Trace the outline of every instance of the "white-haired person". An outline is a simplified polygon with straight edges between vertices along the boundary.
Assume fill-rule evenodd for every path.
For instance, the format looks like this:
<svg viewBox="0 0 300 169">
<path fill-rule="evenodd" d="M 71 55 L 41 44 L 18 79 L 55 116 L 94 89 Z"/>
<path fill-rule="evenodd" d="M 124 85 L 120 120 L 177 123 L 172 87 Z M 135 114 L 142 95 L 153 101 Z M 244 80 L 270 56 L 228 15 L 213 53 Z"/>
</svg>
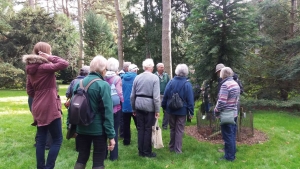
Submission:
<svg viewBox="0 0 300 169">
<path fill-rule="evenodd" d="M 92 169 L 104 169 L 104 161 L 106 154 L 107 149 L 111 151 L 114 149 L 115 143 L 115 139 L 114 141 L 115 134 L 113 116 L 113 105 L 111 97 L 111 89 L 108 83 L 104 79 L 106 72 L 107 59 L 102 56 L 96 56 L 90 63 L 90 74 L 83 79 L 83 86 L 85 86 L 94 79 L 98 78 L 102 79 L 91 84 L 87 91 L 89 97 L 89 101 L 92 109 L 95 114 L 95 117 L 92 123 L 87 126 L 82 125 L 78 125 L 76 132 L 77 132 L 78 150 L 79 153 L 74 169 L 84 169 L 89 158 L 91 150 L 91 146 L 93 142 L 93 161 Z M 74 92 L 79 86 L 78 82 L 74 87 Z M 109 145 L 107 145 L 107 139 L 109 139 Z"/>
<path fill-rule="evenodd" d="M 216 114 L 217 117 L 221 117 L 221 131 L 223 139 L 225 143 L 225 155 L 220 160 L 224 159 L 230 161 L 231 161 L 235 160 L 236 146 L 236 139 L 235 135 L 237 115 L 238 110 L 237 107 L 239 99 L 240 93 L 240 88 L 238 84 L 233 78 L 233 73 L 232 69 L 228 67 L 225 67 L 221 69 L 220 74 L 221 79 L 222 77 L 221 87 L 218 96 L 218 98 L 216 106 L 214 110 Z M 226 116 L 226 120 L 225 122 L 225 118 Z"/>
<path fill-rule="evenodd" d="M 189 70 L 188 72 L 188 66 L 185 64 L 180 64 L 176 66 L 175 72 L 176 76 L 168 83 L 165 90 L 163 99 L 162 104 L 163 109 L 169 114 L 170 135 L 169 150 L 172 152 L 178 153 L 182 153 L 182 139 L 183 137 L 186 120 L 186 116 L 188 115 L 190 119 L 193 117 L 194 113 L 194 99 L 192 86 L 190 82 L 187 77 L 188 77 Z M 172 109 L 168 104 L 174 93 L 178 93 L 180 97 L 183 101 L 183 107 L 180 108 L 176 110 Z"/>
<path fill-rule="evenodd" d="M 132 90 L 133 82 L 137 75 L 137 71 L 140 69 L 135 64 L 131 64 L 128 69 L 128 73 L 127 71 L 123 76 L 122 83 L 123 94 L 124 100 L 122 107 L 123 117 L 123 122 L 124 126 L 123 130 L 124 134 L 124 138 L 123 143 L 125 146 L 130 145 L 131 141 L 131 132 L 130 128 L 131 118 L 133 118 L 136 128 L 137 126 L 136 118 L 137 117 L 133 116 L 133 111 L 131 106 L 130 97 Z"/>
<path fill-rule="evenodd" d="M 160 81 L 160 96 L 161 102 L 162 100 L 167 83 L 170 81 L 170 77 L 169 76 L 164 70 L 164 65 L 163 63 L 159 63 L 156 65 L 157 71 L 156 73 L 153 73 L 158 76 Z M 162 126 L 163 129 L 167 129 L 168 128 L 169 118 L 168 113 L 164 111 Z"/>
<path fill-rule="evenodd" d="M 116 88 L 117 94 L 119 96 L 120 102 L 124 102 L 123 96 L 122 85 L 122 79 L 117 74 L 118 69 L 119 65 L 119 61 L 117 59 L 113 58 L 109 58 L 107 62 L 106 69 L 105 79 L 109 84 L 110 85 L 114 84 Z M 116 135 L 115 136 L 115 142 L 116 142 L 114 150 L 110 152 L 110 156 L 109 159 L 113 161 L 118 159 L 118 132 L 120 121 L 120 117 L 122 114 L 122 110 L 121 103 L 113 106 L 114 120 L 114 127 Z"/>
<path fill-rule="evenodd" d="M 152 127 L 154 124 L 157 117 L 158 119 L 160 108 L 160 93 L 159 80 L 157 76 L 152 73 L 153 71 L 154 63 L 152 59 L 145 59 L 142 64 L 144 72 L 138 75 L 134 80 L 131 94 L 130 98 L 133 112 L 137 119 L 138 141 L 138 146 L 139 156 L 144 157 L 156 157 L 156 153 L 152 152 L 151 137 L 152 139 Z"/>
</svg>

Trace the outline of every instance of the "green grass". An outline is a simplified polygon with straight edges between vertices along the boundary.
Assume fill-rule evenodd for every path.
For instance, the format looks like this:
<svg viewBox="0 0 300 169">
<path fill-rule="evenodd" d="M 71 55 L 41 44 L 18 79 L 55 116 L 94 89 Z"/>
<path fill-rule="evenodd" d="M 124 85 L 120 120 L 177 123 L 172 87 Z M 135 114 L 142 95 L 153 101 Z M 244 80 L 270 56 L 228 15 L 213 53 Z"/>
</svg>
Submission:
<svg viewBox="0 0 300 169">
<path fill-rule="evenodd" d="M 211 168 L 243 168 L 250 169 L 257 168 L 261 169 L 272 168 L 300 168 L 300 163 L 299 159 L 300 155 L 300 124 L 299 126 L 300 117 L 283 112 L 262 111 L 254 112 L 254 124 L 255 128 L 265 132 L 269 136 L 269 141 L 261 144 L 251 145 L 238 145 L 237 159 L 233 162 L 217 161 L 222 154 L 216 151 L 223 145 L 216 145 L 205 142 L 200 142 L 185 134 L 183 141 L 183 154 L 177 155 L 168 151 L 169 131 L 163 130 L 163 139 L 165 148 L 157 150 L 154 149 L 158 156 L 152 159 L 139 157 L 137 149 L 137 134 L 132 123 L 132 145 L 125 147 L 119 139 L 119 160 L 112 162 L 108 160 L 105 161 L 106 168 L 119 169 L 161 169 L 165 168 L 174 169 L 188 169 Z M 0 90 L 0 165 L 0 169 L 31 169 L 36 168 L 35 154 L 35 150 L 33 146 L 36 128 L 31 126 L 32 118 L 28 108 L 26 91 L 22 90 Z M 56 169 L 72 169 L 77 158 L 77 153 L 75 150 L 74 138 L 68 141 L 64 139 L 56 164 Z M 64 95 L 66 89 L 66 85 L 60 85 L 60 93 L 63 103 L 66 99 Z M 65 124 L 62 126 L 64 137 L 66 133 L 66 127 Z M 91 168 L 91 156 L 86 168 Z M 193 119 L 190 125 L 196 125 L 196 119 Z M 66 116 L 66 110 L 64 109 L 64 121 L 65 123 Z M 160 119 L 160 125 L 162 118 L 162 113 Z"/>
</svg>

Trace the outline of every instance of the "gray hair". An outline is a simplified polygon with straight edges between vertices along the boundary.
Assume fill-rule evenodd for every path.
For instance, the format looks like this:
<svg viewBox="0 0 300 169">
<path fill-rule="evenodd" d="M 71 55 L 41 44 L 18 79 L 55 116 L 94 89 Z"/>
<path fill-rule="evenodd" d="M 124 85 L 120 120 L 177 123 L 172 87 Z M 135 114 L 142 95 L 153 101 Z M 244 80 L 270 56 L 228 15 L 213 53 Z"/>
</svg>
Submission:
<svg viewBox="0 0 300 169">
<path fill-rule="evenodd" d="M 106 69 L 107 61 L 107 59 L 100 55 L 97 55 L 97 57 L 96 55 L 90 63 L 90 72 L 94 72 L 101 73 Z"/>
<path fill-rule="evenodd" d="M 128 66 L 132 63 L 130 62 L 124 62 L 123 65 L 123 69 L 126 69 L 124 68 L 130 67 Z"/>
<path fill-rule="evenodd" d="M 113 71 L 114 72 L 118 71 L 119 63 L 120 62 L 116 59 L 114 58 L 110 58 L 107 60 L 107 64 L 106 69 L 109 71 Z"/>
<path fill-rule="evenodd" d="M 178 76 L 188 76 L 189 72 L 188 70 L 188 66 L 185 64 L 178 64 L 175 70 L 175 74 Z"/>
<path fill-rule="evenodd" d="M 164 64 L 163 63 L 159 63 L 155 66 L 158 68 L 160 66 L 164 66 Z"/>
<path fill-rule="evenodd" d="M 128 69 L 129 72 L 136 72 L 140 69 L 136 66 L 138 65 L 132 64 L 131 64 Z"/>
<path fill-rule="evenodd" d="M 89 74 L 90 70 L 90 66 L 83 66 L 80 70 L 79 75 L 81 76 L 85 76 Z"/>
<path fill-rule="evenodd" d="M 142 64 L 144 70 L 148 69 L 149 68 L 153 68 L 154 66 L 154 64 L 153 59 L 149 58 L 145 60 L 144 60 Z"/>
<path fill-rule="evenodd" d="M 223 69 L 222 67 L 220 74 L 220 78 L 225 79 L 225 78 L 233 76 L 234 74 L 231 68 L 229 67 L 224 67 Z"/>
</svg>

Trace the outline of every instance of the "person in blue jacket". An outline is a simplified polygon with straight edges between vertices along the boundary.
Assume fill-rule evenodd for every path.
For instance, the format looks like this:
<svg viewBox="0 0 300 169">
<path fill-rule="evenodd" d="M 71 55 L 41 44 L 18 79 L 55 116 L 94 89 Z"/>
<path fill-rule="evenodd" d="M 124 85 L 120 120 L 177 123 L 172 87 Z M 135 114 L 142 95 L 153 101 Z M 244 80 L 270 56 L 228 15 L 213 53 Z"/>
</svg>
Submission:
<svg viewBox="0 0 300 169">
<path fill-rule="evenodd" d="M 123 118 L 123 138 L 124 136 L 123 144 L 126 145 L 130 145 L 131 139 L 131 132 L 130 130 L 131 116 L 133 119 L 136 127 L 137 125 L 136 117 L 134 116 L 133 115 L 133 111 L 131 106 L 130 97 L 132 89 L 133 82 L 135 78 L 137 75 L 138 67 L 134 64 L 130 64 L 130 65 L 127 72 L 124 75 L 123 73 L 122 84 L 123 95 L 124 101 L 122 106 Z"/>
<path fill-rule="evenodd" d="M 189 115 L 190 120 L 193 116 L 194 114 L 194 99 L 192 86 L 190 82 L 187 77 L 189 72 L 188 70 L 188 66 L 185 64 L 180 64 L 176 66 L 175 72 L 176 76 L 168 83 L 165 90 L 163 99 L 162 103 L 162 107 L 165 111 L 169 113 L 170 136 L 169 149 L 172 152 L 178 153 L 182 153 L 182 139 L 183 137 L 186 120 L 186 116 Z M 170 108 L 168 105 L 172 97 L 173 93 L 178 93 L 180 97 L 183 101 L 184 103 L 183 107 L 176 110 Z"/>
</svg>

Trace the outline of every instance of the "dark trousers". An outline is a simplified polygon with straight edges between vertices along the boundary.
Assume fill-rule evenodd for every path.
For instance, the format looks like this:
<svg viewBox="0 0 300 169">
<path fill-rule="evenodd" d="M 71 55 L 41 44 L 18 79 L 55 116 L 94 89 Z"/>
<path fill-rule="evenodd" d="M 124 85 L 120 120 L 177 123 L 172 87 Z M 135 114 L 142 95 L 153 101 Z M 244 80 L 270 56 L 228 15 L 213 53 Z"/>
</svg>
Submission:
<svg viewBox="0 0 300 169">
<path fill-rule="evenodd" d="M 236 139 L 235 135 L 236 131 L 236 125 L 234 124 L 224 124 L 222 125 L 221 126 L 221 130 L 223 139 L 225 143 L 225 147 L 224 149 L 225 153 L 224 158 L 231 161 L 235 159 L 236 147 Z"/>
<path fill-rule="evenodd" d="M 165 129 L 169 128 L 168 127 L 169 121 L 169 114 L 165 111 L 163 111 L 164 115 L 163 116 L 162 128 Z"/>
<path fill-rule="evenodd" d="M 78 134 L 77 139 L 79 147 L 78 148 L 79 152 L 78 157 L 76 162 L 82 164 L 86 164 L 90 156 L 91 146 L 93 142 L 93 166 L 91 167 L 100 167 L 104 166 L 104 162 L 106 154 L 107 146 L 107 136 L 105 135 L 94 136 L 90 135 L 86 135 Z"/>
<path fill-rule="evenodd" d="M 170 151 L 174 151 L 177 153 L 182 153 L 182 139 L 183 137 L 186 120 L 186 116 L 185 115 L 181 116 L 179 115 L 175 115 L 169 114 L 170 132 L 170 138 L 169 147 Z"/>
<path fill-rule="evenodd" d="M 115 135 L 114 140 L 115 138 L 115 143 L 116 143 L 114 148 L 113 151 L 110 151 L 110 160 L 113 160 L 111 161 L 118 159 L 118 133 L 119 125 L 120 117 L 122 113 L 121 109 L 120 111 L 119 111 L 114 114 L 114 125 Z M 108 151 L 107 152 L 108 154 Z"/>
<path fill-rule="evenodd" d="M 124 130 L 124 137 L 123 144 L 125 145 L 129 145 L 131 142 L 131 131 L 130 126 L 131 122 L 131 118 L 133 118 L 136 128 L 137 128 L 137 121 L 135 115 L 134 117 L 132 112 L 125 112 L 127 113 L 123 113 Z"/>
<path fill-rule="evenodd" d="M 55 165 L 55 162 L 59 152 L 62 142 L 62 133 L 61 122 L 61 118 L 59 118 L 52 121 L 49 125 L 38 127 L 37 128 L 37 136 L 36 155 L 37 165 L 37 169 L 53 169 Z M 49 151 L 46 164 L 45 163 L 45 149 L 48 131 L 50 132 L 53 141 Z"/>
<path fill-rule="evenodd" d="M 146 156 L 151 154 L 152 152 L 152 147 L 151 143 L 152 135 L 152 126 L 154 125 L 155 121 L 155 113 L 153 112 L 149 112 L 138 110 L 136 110 L 137 127 L 138 133 L 138 145 L 139 155 L 144 155 Z"/>
</svg>

